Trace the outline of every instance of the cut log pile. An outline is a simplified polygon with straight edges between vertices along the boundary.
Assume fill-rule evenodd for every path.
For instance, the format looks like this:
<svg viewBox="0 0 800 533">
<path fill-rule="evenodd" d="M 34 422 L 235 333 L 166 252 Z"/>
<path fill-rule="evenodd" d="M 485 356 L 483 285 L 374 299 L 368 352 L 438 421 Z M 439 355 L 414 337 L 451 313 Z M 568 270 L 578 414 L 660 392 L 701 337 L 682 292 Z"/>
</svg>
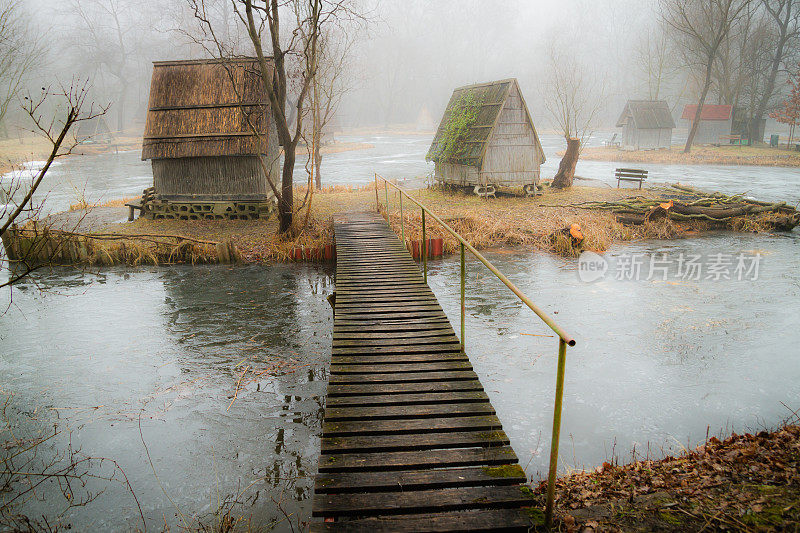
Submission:
<svg viewBox="0 0 800 533">
<path fill-rule="evenodd" d="M 741 217 L 763 215 L 761 221 L 772 229 L 780 231 L 790 231 L 800 223 L 800 213 L 786 202 L 772 203 L 745 198 L 742 194 L 729 196 L 716 192 L 706 192 L 684 185 L 674 184 L 657 189 L 661 194 L 657 197 L 637 196 L 609 202 L 586 202 L 569 205 L 574 208 L 609 210 L 615 214 L 617 220 L 624 224 L 640 224 L 665 218 L 677 221 L 687 221 L 700 220 L 727 226 L 735 219 Z"/>
</svg>

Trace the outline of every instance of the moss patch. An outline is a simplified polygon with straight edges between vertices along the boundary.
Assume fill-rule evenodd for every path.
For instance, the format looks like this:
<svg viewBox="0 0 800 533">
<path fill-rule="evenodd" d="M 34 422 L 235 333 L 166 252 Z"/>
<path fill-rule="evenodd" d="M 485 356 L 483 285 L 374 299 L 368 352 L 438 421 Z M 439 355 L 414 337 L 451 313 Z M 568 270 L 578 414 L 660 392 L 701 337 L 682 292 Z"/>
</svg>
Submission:
<svg viewBox="0 0 800 533">
<path fill-rule="evenodd" d="M 509 478 L 512 477 L 520 477 L 524 478 L 525 474 L 522 468 L 517 463 L 512 465 L 505 465 L 497 467 L 483 467 L 482 472 L 486 475 L 493 477 Z"/>
</svg>

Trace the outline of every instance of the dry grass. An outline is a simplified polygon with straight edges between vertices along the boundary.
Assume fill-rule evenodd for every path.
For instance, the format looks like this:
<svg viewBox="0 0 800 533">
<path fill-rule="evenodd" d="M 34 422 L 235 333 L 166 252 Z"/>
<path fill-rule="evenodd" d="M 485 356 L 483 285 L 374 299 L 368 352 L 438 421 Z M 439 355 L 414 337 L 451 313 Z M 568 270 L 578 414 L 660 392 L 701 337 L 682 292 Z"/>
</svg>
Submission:
<svg viewBox="0 0 800 533">
<path fill-rule="evenodd" d="M 35 222 L 31 221 L 22 228 L 12 231 L 10 242 L 9 255 L 13 260 L 21 260 L 29 264 L 48 264 L 65 265 L 84 264 L 109 266 L 116 264 L 138 265 L 143 264 L 159 265 L 160 264 L 237 262 L 241 259 L 235 249 L 226 242 L 219 243 L 210 241 L 185 239 L 181 237 L 152 235 L 125 235 L 101 233 L 93 234 L 82 234 L 51 229 Z"/>
<path fill-rule="evenodd" d="M 629 226 L 618 223 L 612 214 L 606 211 L 577 209 L 566 205 L 589 201 L 613 201 L 639 194 L 650 195 L 649 191 L 629 191 L 618 189 L 576 186 L 568 190 L 549 190 L 543 195 L 535 198 L 505 197 L 494 199 L 482 199 L 470 194 L 427 190 L 416 191 L 414 196 L 438 215 L 452 228 L 478 249 L 496 246 L 526 246 L 570 256 L 579 254 L 580 250 L 573 247 L 570 241 L 552 234 L 575 223 L 580 225 L 584 238 L 581 250 L 604 251 L 615 242 L 647 238 L 673 237 L 683 231 L 670 221 L 637 226 Z M 407 241 L 421 239 L 421 216 L 417 208 L 404 213 L 405 235 Z M 447 253 L 457 252 L 459 242 L 431 223 L 427 233 L 433 237 L 444 237 L 444 248 Z M 390 221 L 394 230 L 400 234 L 399 202 L 390 198 Z M 410 202 L 404 200 L 404 209 Z"/>
<path fill-rule="evenodd" d="M 482 199 L 470 194 L 429 189 L 416 190 L 411 193 L 478 249 L 496 246 L 529 246 L 566 255 L 576 255 L 580 250 L 550 237 L 555 232 L 574 223 L 580 224 L 585 238 L 582 249 L 603 251 L 615 242 L 646 238 L 672 238 L 691 227 L 666 221 L 638 226 L 628 226 L 618 223 L 610 212 L 579 209 L 565 205 L 593 200 L 610 201 L 650 192 L 594 187 L 574 187 L 567 191 L 548 190 L 546 194 L 535 198 L 505 197 L 494 199 Z M 333 243 L 333 219 L 338 214 L 375 209 L 375 188 L 370 184 L 363 188 L 344 186 L 330 187 L 314 194 L 308 225 L 293 238 L 277 236 L 277 218 L 254 221 L 190 221 L 138 219 L 134 222 L 114 226 L 110 231 L 129 234 L 178 234 L 193 238 L 234 243 L 247 262 L 290 261 L 295 248 L 317 249 Z M 404 199 L 404 230 L 406 242 L 421 240 L 421 212 L 410 200 Z M 445 253 L 455 253 L 459 243 L 433 221 L 428 220 L 429 237 L 443 237 Z M 399 198 L 396 192 L 389 195 L 389 220 L 397 235 L 401 232 Z M 306 213 L 304 209 L 295 218 L 296 227 L 302 226 Z M 384 214 L 385 192 L 378 192 Z M 297 189 L 296 199 L 301 199 L 303 190 Z"/>
<path fill-rule="evenodd" d="M 691 153 L 685 155 L 682 151 L 683 147 L 674 146 L 669 150 L 625 151 L 617 147 L 597 147 L 585 148 L 581 154 L 581 158 L 588 160 L 613 161 L 660 164 L 706 164 L 729 165 L 747 165 L 793 167 L 800 167 L 800 152 L 786 149 L 779 149 L 762 146 L 721 146 L 717 147 L 709 146 L 701 146 L 693 147 Z"/>
<path fill-rule="evenodd" d="M 293 250 L 297 248 L 317 249 L 333 243 L 333 218 L 336 214 L 374 209 L 374 184 L 362 188 L 347 186 L 330 186 L 315 192 L 311 200 L 312 215 L 308 217 L 308 225 L 302 227 L 306 217 L 307 207 L 295 215 L 295 235 L 291 239 L 277 234 L 278 225 L 276 216 L 253 221 L 230 221 L 200 220 L 194 221 L 138 219 L 134 222 L 111 225 L 105 231 L 130 235 L 145 234 L 180 235 L 201 240 L 221 242 L 231 241 L 238 249 L 246 262 L 285 262 L 291 260 Z M 301 187 L 295 190 L 295 201 L 302 202 L 305 192 Z"/>
<path fill-rule="evenodd" d="M 638 225 L 621 225 L 610 211 L 578 208 L 571 206 L 589 201 L 611 202 L 633 197 L 658 197 L 658 191 L 575 186 L 567 190 L 546 189 L 544 194 L 533 198 L 502 196 L 495 199 L 482 199 L 472 194 L 431 189 L 414 190 L 409 193 L 430 209 L 478 249 L 501 246 L 526 246 L 567 256 L 576 256 L 583 250 L 604 251 L 614 243 L 642 239 L 671 239 L 721 227 L 704 221 L 678 221 L 663 219 Z M 229 221 L 199 220 L 195 221 L 138 219 L 131 223 L 113 224 L 104 228 L 103 232 L 133 236 L 150 235 L 172 236 L 179 235 L 187 238 L 235 245 L 244 261 L 254 263 L 292 261 L 298 248 L 319 251 L 325 246 L 334 244 L 333 223 L 335 215 L 375 209 L 375 188 L 371 183 L 364 187 L 330 186 L 313 194 L 311 214 L 306 221 L 307 207 L 295 216 L 295 230 L 293 238 L 277 235 L 277 217 L 253 221 Z M 406 198 L 404 202 L 403 230 L 409 249 L 411 241 L 421 240 L 421 210 Z M 738 231 L 769 231 L 769 218 L 761 215 L 736 218 L 728 227 Z M 429 218 L 427 232 L 430 238 L 443 237 L 445 253 L 457 253 L 459 243 Z M 580 224 L 584 239 L 581 248 L 575 248 L 570 241 L 553 234 L 573 224 Z M 398 192 L 389 193 L 389 221 L 395 232 L 400 236 L 401 224 Z M 381 188 L 378 195 L 385 216 L 386 193 Z M 296 188 L 295 199 L 300 204 L 305 193 L 304 189 Z M 123 200 L 106 203 L 123 204 Z"/>
<path fill-rule="evenodd" d="M 128 203 L 139 200 L 139 196 L 134 197 L 127 197 L 116 199 L 108 200 L 96 205 L 88 203 L 85 199 L 81 199 L 77 202 L 69 206 L 69 211 L 75 211 L 97 207 L 124 207 Z"/>
</svg>

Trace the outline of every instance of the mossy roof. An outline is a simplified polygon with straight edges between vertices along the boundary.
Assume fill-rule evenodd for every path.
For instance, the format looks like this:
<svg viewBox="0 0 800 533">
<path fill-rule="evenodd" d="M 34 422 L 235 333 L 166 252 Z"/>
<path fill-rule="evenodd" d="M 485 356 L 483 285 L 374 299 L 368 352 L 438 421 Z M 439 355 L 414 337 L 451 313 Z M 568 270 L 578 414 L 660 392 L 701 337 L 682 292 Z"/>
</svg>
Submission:
<svg viewBox="0 0 800 533">
<path fill-rule="evenodd" d="M 480 104 L 476 119 L 466 134 L 464 141 L 464 145 L 456 156 L 447 158 L 447 162 L 452 163 L 477 167 L 481 168 L 488 142 L 497 123 L 504 104 L 513 87 L 517 87 L 527 119 L 533 131 L 538 150 L 543 159 L 543 152 L 529 112 L 516 78 L 502 80 L 465 86 L 456 88 L 453 92 L 426 157 L 426 161 L 438 161 L 443 158 L 439 155 L 441 146 L 445 141 L 444 136 L 454 111 L 463 95 L 471 94 Z"/>
</svg>

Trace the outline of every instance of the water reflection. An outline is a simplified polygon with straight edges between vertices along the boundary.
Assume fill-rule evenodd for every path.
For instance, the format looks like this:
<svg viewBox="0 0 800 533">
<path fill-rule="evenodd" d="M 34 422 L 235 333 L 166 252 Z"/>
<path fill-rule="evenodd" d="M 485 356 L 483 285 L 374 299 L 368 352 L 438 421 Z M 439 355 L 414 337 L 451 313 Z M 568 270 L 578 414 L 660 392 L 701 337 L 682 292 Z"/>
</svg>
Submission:
<svg viewBox="0 0 800 533">
<path fill-rule="evenodd" d="M 601 281 L 586 283 L 577 279 L 576 262 L 538 253 L 489 253 L 490 260 L 578 339 L 578 346 L 569 350 L 560 461 L 563 467 L 592 467 L 610 458 L 613 452 L 625 460 L 633 450 L 674 451 L 704 438 L 708 426 L 711 432 L 774 425 L 790 414 L 780 402 L 796 407 L 800 404 L 800 350 L 800 234 L 785 236 L 722 234 L 691 240 L 639 243 L 615 246 L 608 254 L 664 252 L 675 259 L 679 254 L 758 253 L 763 255 L 758 281 L 673 281 L 673 271 L 668 280 L 617 281 L 613 273 Z M 470 262 L 467 281 L 467 350 L 527 472 L 535 477 L 547 468 L 557 345 L 549 330 L 528 310 L 514 303 L 513 295 L 478 264 Z M 429 282 L 456 326 L 460 317 L 458 260 L 447 259 L 432 264 Z"/>
<path fill-rule="evenodd" d="M 150 524 L 177 523 L 181 520 L 161 489 L 161 484 L 185 517 L 209 516 L 228 495 L 235 494 L 254 482 L 241 499 L 253 504 L 240 510 L 262 525 L 283 519 L 285 513 L 307 519 L 316 461 L 330 347 L 331 313 L 325 298 L 332 289 L 329 273 L 305 266 L 234 268 L 218 266 L 163 269 L 113 270 L 101 276 L 101 282 L 88 284 L 84 274 L 45 275 L 37 279 L 44 293 L 23 285 L 15 295 L 15 307 L 0 319 L 2 339 L 0 379 L 26 412 L 37 412 L 44 422 L 55 422 L 72 430 L 72 438 L 87 454 L 117 459 L 130 479 Z M 131 499 L 121 487 L 109 486 L 100 499 L 88 507 L 70 511 L 65 519 L 78 528 L 121 530 L 138 515 Z M 34 500 L 27 512 L 54 514 L 57 510 Z M 149 466 L 139 434 L 139 416 L 143 434 L 159 480 Z"/>
</svg>

